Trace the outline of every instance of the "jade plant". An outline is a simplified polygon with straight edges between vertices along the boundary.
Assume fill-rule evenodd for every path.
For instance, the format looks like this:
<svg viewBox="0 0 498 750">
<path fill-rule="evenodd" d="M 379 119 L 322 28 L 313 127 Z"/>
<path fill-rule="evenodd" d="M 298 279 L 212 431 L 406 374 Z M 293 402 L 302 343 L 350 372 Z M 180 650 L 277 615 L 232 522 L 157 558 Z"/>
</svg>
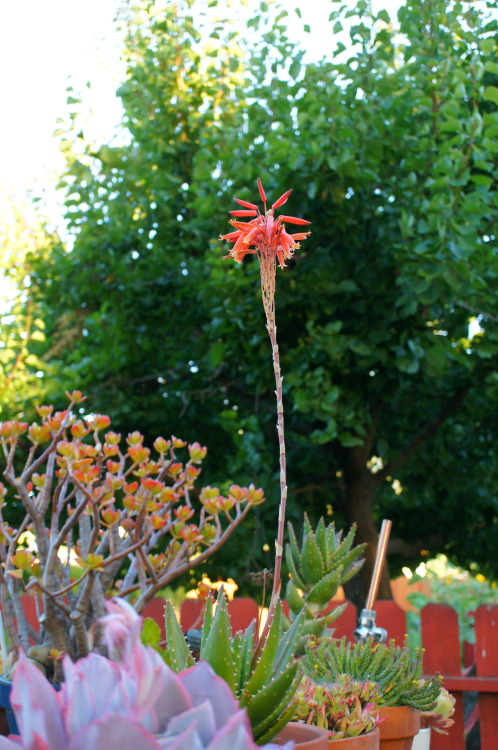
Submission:
<svg viewBox="0 0 498 750">
<path fill-rule="evenodd" d="M 305 676 L 298 688 L 294 701 L 295 711 L 295 719 L 324 728 L 329 731 L 329 740 L 340 739 L 359 736 L 375 729 L 379 720 L 379 714 L 377 708 L 380 698 L 378 685 L 371 681 L 357 681 L 349 675 L 340 674 L 332 684 L 317 684 Z"/>
<path fill-rule="evenodd" d="M 65 681 L 59 694 L 28 658 L 22 655 L 16 667 L 13 679 L 12 704 L 20 730 L 20 736 L 0 737 L 0 750 L 105 750 L 118 747 L 122 750 L 160 750 L 166 748 L 180 750 L 256 750 L 245 711 L 239 707 L 226 683 L 205 663 L 200 663 L 175 675 L 154 650 L 140 644 L 140 618 L 125 601 L 116 600 L 108 604 L 109 613 L 103 623 L 103 634 L 112 660 L 94 652 L 74 664 L 67 655 L 63 662 Z M 266 750 L 277 750 L 277 745 L 265 745 Z M 285 750 L 291 750 L 292 743 L 286 743 Z"/>
<path fill-rule="evenodd" d="M 289 605 L 291 622 L 304 608 L 306 615 L 306 621 L 303 628 L 303 634 L 321 636 L 327 627 L 343 612 L 346 605 L 339 605 L 327 614 L 322 614 L 337 592 L 338 588 L 352 578 L 361 568 L 363 561 L 358 559 L 367 545 L 352 546 L 355 533 L 354 526 L 343 540 L 341 531 L 336 532 L 334 523 L 326 525 L 322 517 L 314 531 L 305 513 L 302 542 L 300 547 L 292 523 L 288 524 L 289 541 L 286 545 L 285 552 L 286 561 L 290 576 L 286 588 L 286 599 Z"/>
<path fill-rule="evenodd" d="M 118 591 L 122 597 L 132 598 L 138 613 L 163 586 L 212 555 L 244 519 L 251 507 L 264 501 L 262 489 L 232 485 L 225 496 L 216 487 L 195 488 L 207 450 L 198 443 L 187 444 L 176 437 L 158 437 L 149 449 L 137 430 L 125 438 L 110 429 L 109 416 L 90 414 L 80 419 L 84 397 L 77 390 L 69 396 L 69 407 L 58 413 L 50 406 L 36 407 L 41 420 L 30 425 L 17 421 L 0 422 L 0 448 L 4 461 L 3 474 L 12 494 L 0 483 L 0 598 L 3 621 L 12 651 L 22 648 L 57 679 L 60 674 L 60 658 L 66 653 L 74 660 L 86 656 L 91 649 L 102 650 L 102 634 L 96 620 L 105 613 L 105 598 Z M 33 595 L 41 628 L 39 633 L 29 624 L 23 606 L 25 592 Z M 11 505 L 23 506 L 24 516 L 16 527 L 11 526 Z"/>
<path fill-rule="evenodd" d="M 347 643 L 345 638 L 340 640 L 326 639 L 313 639 L 308 642 L 304 659 L 304 668 L 307 675 L 315 682 L 322 684 L 334 682 L 340 675 L 348 675 L 357 680 L 368 680 L 377 683 L 379 692 L 378 706 L 407 706 L 423 711 L 432 711 L 435 707 L 441 688 L 441 677 L 437 676 L 422 681 L 422 652 L 419 648 L 413 652 L 407 647 L 396 646 L 394 641 L 383 644 L 374 643 L 370 640 L 353 644 Z"/>
</svg>

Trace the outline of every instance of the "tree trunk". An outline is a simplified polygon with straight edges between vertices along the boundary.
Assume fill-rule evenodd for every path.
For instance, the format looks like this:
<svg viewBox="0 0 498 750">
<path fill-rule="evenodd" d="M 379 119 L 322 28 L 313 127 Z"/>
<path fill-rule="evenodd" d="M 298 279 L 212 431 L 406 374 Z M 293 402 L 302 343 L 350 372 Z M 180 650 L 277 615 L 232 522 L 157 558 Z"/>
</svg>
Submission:
<svg viewBox="0 0 498 750">
<path fill-rule="evenodd" d="M 378 543 L 379 535 L 373 517 L 373 506 L 375 494 L 379 484 L 378 480 L 368 469 L 367 462 L 371 457 L 371 448 L 370 441 L 366 441 L 364 445 L 348 449 L 345 467 L 346 507 L 349 522 L 357 524 L 356 543 L 368 543 L 365 552 L 365 563 L 360 573 L 351 580 L 346 586 L 347 597 L 361 610 L 365 605 L 370 586 Z M 377 599 L 392 599 L 388 566 L 386 561 L 382 570 Z"/>
</svg>

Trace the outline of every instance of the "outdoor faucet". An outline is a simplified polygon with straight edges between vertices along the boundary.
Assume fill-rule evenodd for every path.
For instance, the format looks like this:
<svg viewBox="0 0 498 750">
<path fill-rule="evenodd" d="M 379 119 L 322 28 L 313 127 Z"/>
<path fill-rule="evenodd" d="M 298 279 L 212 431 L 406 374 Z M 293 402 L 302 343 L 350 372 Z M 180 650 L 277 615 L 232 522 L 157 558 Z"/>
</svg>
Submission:
<svg viewBox="0 0 498 750">
<path fill-rule="evenodd" d="M 354 637 L 356 641 L 365 642 L 370 639 L 377 643 L 384 643 L 387 639 L 387 630 L 381 627 L 376 626 L 375 620 L 376 614 L 375 610 L 373 609 L 377 596 L 381 573 L 387 550 L 387 546 L 392 523 L 390 520 L 384 520 L 382 524 L 374 565 L 370 587 L 365 606 L 361 611 L 358 621 L 358 625 L 354 632 Z"/>
</svg>

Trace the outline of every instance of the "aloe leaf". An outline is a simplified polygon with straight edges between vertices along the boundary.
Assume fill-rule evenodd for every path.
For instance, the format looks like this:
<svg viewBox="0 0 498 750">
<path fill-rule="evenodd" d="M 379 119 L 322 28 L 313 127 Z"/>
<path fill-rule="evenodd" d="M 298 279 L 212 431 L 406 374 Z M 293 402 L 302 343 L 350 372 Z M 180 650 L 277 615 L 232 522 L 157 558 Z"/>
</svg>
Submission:
<svg viewBox="0 0 498 750">
<path fill-rule="evenodd" d="M 356 524 L 353 524 L 350 530 L 347 535 L 341 543 L 337 546 L 336 551 L 334 556 L 337 560 L 342 557 L 348 553 L 353 543 L 356 532 Z"/>
<path fill-rule="evenodd" d="M 296 711 L 295 705 L 291 702 L 287 709 L 280 714 L 280 715 L 270 727 L 269 729 L 256 737 L 258 744 L 261 744 L 269 742 L 294 718 Z M 299 684 L 301 677 L 296 680 L 296 687 Z M 290 692 L 294 693 L 294 687 L 292 687 Z"/>
<path fill-rule="evenodd" d="M 325 523 L 322 516 L 319 521 L 316 528 L 315 535 L 316 541 L 321 553 L 324 566 L 326 567 L 328 555 L 327 540 L 326 528 Z"/>
<path fill-rule="evenodd" d="M 296 652 L 298 643 L 301 633 L 305 617 L 306 608 L 303 608 L 286 632 L 280 636 L 278 652 L 275 660 L 274 673 L 276 675 L 285 670 L 292 661 Z"/>
<path fill-rule="evenodd" d="M 343 567 L 338 568 L 333 570 L 316 583 L 310 591 L 306 594 L 305 599 L 307 603 L 311 603 L 321 605 L 322 609 L 327 605 L 336 593 L 341 582 Z"/>
<path fill-rule="evenodd" d="M 286 600 L 288 604 L 290 609 L 293 613 L 295 615 L 299 613 L 303 607 L 305 603 L 298 590 L 292 578 L 288 580 L 286 591 Z"/>
<path fill-rule="evenodd" d="M 251 665 L 253 656 L 255 636 L 255 621 L 253 620 L 241 637 L 241 645 L 240 668 L 238 685 L 236 685 L 237 695 L 241 693 L 251 676 Z"/>
<path fill-rule="evenodd" d="M 313 533 L 304 535 L 301 558 L 301 568 L 304 579 L 311 584 L 317 583 L 324 576 L 324 569 L 321 555 L 315 540 Z"/>
<path fill-rule="evenodd" d="M 335 529 L 335 525 L 332 523 L 326 528 L 328 553 L 327 566 L 330 565 L 334 557 L 335 551 L 337 546 L 337 542 Z"/>
<path fill-rule="evenodd" d="M 252 675 L 245 688 L 250 693 L 254 695 L 265 685 L 273 672 L 275 660 L 278 652 L 279 642 L 281 634 L 281 627 L 282 609 L 280 601 L 279 601 L 275 610 L 272 622 L 262 649 L 260 653 L 256 664 L 252 666 Z"/>
<path fill-rule="evenodd" d="M 201 643 L 200 657 L 209 663 L 215 672 L 226 681 L 235 695 L 235 684 L 234 677 L 233 658 L 231 644 L 231 628 L 226 597 L 222 593 L 218 598 L 217 607 L 206 639 L 204 645 Z"/>
<path fill-rule="evenodd" d="M 363 566 L 365 561 L 363 559 L 356 562 L 349 566 L 348 570 L 342 575 L 341 585 L 349 581 Z"/>
<path fill-rule="evenodd" d="M 313 534 L 313 529 L 309 520 L 307 513 L 304 513 L 303 530 L 303 536 L 311 534 Z"/>
<path fill-rule="evenodd" d="M 300 563 L 301 559 L 301 555 L 294 530 L 292 525 L 289 521 L 288 526 L 288 535 L 289 541 L 286 547 L 289 551 L 292 556 L 293 561 L 296 568 L 299 568 Z"/>
<path fill-rule="evenodd" d="M 296 565 L 289 545 L 286 545 L 285 552 L 286 562 L 293 580 L 297 586 L 303 590 L 307 589 L 306 588 L 306 584 L 301 574 L 298 569 L 298 566 Z"/>
<path fill-rule="evenodd" d="M 179 624 L 173 607 L 168 600 L 165 606 L 165 626 L 167 647 L 163 653 L 163 657 L 166 662 L 175 672 L 179 672 L 195 663 L 184 637 Z"/>
<path fill-rule="evenodd" d="M 293 698 L 296 687 L 301 677 L 298 673 L 298 663 L 296 661 L 268 685 L 251 698 L 246 707 L 248 716 L 256 739 L 270 728 L 280 714 L 286 710 Z"/>
<path fill-rule="evenodd" d="M 213 614 L 214 606 L 213 597 L 210 592 L 205 603 L 204 615 L 202 628 L 201 635 L 201 654 L 205 644 L 205 643 L 209 634 L 211 626 L 213 619 Z"/>
</svg>

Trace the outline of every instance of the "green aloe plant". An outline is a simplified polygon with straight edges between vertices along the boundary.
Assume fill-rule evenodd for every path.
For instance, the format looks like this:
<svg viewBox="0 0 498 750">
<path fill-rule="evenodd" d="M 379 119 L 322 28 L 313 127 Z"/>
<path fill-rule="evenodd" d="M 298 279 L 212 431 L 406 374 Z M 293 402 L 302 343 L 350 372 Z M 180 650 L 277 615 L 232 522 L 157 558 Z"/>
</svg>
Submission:
<svg viewBox="0 0 498 750">
<path fill-rule="evenodd" d="M 343 540 L 341 531 L 336 532 L 334 522 L 326 525 L 322 517 L 314 531 L 305 513 L 302 541 L 300 547 L 292 523 L 288 524 L 289 541 L 286 545 L 285 557 L 290 576 L 286 590 L 286 599 L 289 605 L 291 622 L 304 608 L 306 620 L 303 629 L 303 634 L 321 636 L 326 628 L 344 611 L 346 604 L 337 607 L 329 613 L 322 614 L 337 592 L 338 588 L 352 578 L 362 566 L 364 561 L 359 558 L 367 545 L 363 544 L 352 547 L 356 530 L 354 525 Z"/>
<path fill-rule="evenodd" d="M 438 676 L 422 681 L 422 652 L 419 648 L 412 652 L 408 647 L 395 646 L 394 641 L 384 644 L 377 644 L 369 640 L 365 642 L 349 643 L 344 638 L 339 641 L 334 639 L 310 640 L 307 645 L 304 666 L 305 673 L 316 683 L 332 683 L 341 675 L 347 674 L 359 681 L 368 680 L 377 683 L 380 695 L 378 706 L 408 706 L 423 711 L 433 711 L 440 693 L 442 677 Z"/>
<path fill-rule="evenodd" d="M 226 597 L 223 590 L 218 597 L 215 609 L 212 596 L 207 599 L 201 635 L 200 659 L 209 663 L 215 672 L 227 682 L 240 705 L 246 708 L 255 740 L 259 743 L 267 742 L 284 727 L 293 716 L 295 709 L 292 700 L 302 675 L 295 655 L 304 622 L 304 611 L 296 617 L 289 628 L 283 613 L 281 603 L 277 603 L 272 621 L 262 645 L 256 651 L 255 621 L 245 630 L 232 636 Z M 180 628 L 173 607 L 167 602 L 165 611 L 166 633 L 166 647 L 161 653 L 167 663 L 176 673 L 195 663 Z M 159 635 L 151 636 L 155 629 L 146 621 L 144 632 L 146 642 L 157 647 Z"/>
</svg>

